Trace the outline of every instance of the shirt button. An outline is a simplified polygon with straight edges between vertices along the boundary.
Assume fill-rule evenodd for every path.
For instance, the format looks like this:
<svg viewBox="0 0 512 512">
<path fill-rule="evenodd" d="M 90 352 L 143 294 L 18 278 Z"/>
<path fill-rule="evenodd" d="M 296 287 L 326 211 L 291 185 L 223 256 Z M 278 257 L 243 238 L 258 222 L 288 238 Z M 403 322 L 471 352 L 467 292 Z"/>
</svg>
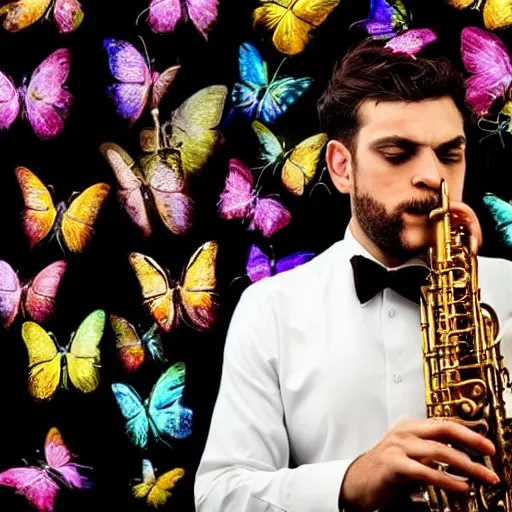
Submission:
<svg viewBox="0 0 512 512">
<path fill-rule="evenodd" d="M 397 312 L 393 309 L 390 309 L 388 312 L 389 317 L 393 318 L 394 316 L 395 318 L 396 313 Z"/>
<path fill-rule="evenodd" d="M 396 383 L 400 383 L 402 380 L 402 375 L 398 373 L 395 373 L 393 377 L 393 381 Z"/>
</svg>

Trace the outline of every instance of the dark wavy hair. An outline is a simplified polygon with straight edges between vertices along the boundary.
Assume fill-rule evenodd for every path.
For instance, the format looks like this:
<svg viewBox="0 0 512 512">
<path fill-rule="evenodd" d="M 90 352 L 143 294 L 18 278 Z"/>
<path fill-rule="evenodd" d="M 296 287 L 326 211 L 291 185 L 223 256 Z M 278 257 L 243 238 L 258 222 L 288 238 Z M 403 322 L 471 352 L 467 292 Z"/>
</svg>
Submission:
<svg viewBox="0 0 512 512">
<path fill-rule="evenodd" d="M 414 102 L 444 97 L 451 97 L 463 116 L 465 123 L 473 119 L 465 101 L 464 75 L 456 69 L 447 57 L 428 57 L 419 55 L 415 58 L 401 53 L 395 53 L 384 47 L 384 42 L 367 39 L 351 49 L 335 66 L 331 78 L 325 91 L 318 101 L 317 106 L 321 130 L 327 133 L 329 138 L 340 140 L 353 152 L 355 139 L 360 127 L 359 108 L 365 100 Z"/>
</svg>

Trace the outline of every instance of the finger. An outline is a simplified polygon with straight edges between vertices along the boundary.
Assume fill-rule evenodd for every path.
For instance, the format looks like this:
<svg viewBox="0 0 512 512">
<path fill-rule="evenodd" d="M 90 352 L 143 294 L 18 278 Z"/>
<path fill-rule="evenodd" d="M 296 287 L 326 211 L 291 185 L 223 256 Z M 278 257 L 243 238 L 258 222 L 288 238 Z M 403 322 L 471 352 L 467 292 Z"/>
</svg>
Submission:
<svg viewBox="0 0 512 512">
<path fill-rule="evenodd" d="M 473 209 L 465 203 L 458 201 L 451 201 L 449 208 L 454 215 L 454 220 L 456 224 L 462 224 L 466 226 L 470 232 L 471 244 L 471 250 L 475 255 L 481 246 L 483 241 L 483 238 L 481 226 L 477 216 Z"/>
<path fill-rule="evenodd" d="M 431 418 L 412 424 L 409 428 L 409 432 L 414 434 L 418 437 L 425 439 L 440 441 L 455 442 L 460 445 L 469 448 L 482 455 L 493 455 L 495 452 L 495 448 L 492 442 L 484 436 L 474 431 L 469 428 L 454 421 L 451 421 L 447 418 Z"/>
<path fill-rule="evenodd" d="M 404 446 L 404 450 L 409 457 L 417 460 L 425 465 L 434 466 L 439 464 L 448 466 L 447 471 L 450 472 L 460 473 L 470 478 L 494 484 L 499 482 L 499 476 L 483 465 L 474 461 L 466 454 L 454 448 L 437 441 L 419 439 L 415 439 L 407 442 Z M 454 478 L 462 478 L 455 473 Z"/>
</svg>

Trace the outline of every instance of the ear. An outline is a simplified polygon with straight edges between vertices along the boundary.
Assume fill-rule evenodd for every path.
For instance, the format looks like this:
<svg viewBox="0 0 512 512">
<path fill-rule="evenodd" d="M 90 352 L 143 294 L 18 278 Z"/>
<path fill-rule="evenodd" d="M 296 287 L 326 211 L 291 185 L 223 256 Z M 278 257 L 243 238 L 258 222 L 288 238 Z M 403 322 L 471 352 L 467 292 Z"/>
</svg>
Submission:
<svg viewBox="0 0 512 512">
<path fill-rule="evenodd" d="M 352 157 L 350 152 L 346 146 L 341 142 L 337 140 L 330 140 L 327 145 L 325 159 L 333 183 L 340 192 L 346 194 L 352 192 L 353 186 Z"/>
</svg>

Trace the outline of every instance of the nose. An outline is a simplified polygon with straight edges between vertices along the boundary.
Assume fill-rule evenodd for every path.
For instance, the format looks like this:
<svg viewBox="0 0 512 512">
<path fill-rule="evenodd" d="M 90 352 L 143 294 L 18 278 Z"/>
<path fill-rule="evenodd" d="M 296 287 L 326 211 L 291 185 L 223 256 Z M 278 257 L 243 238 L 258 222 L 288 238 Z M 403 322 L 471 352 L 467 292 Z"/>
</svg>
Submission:
<svg viewBox="0 0 512 512">
<path fill-rule="evenodd" d="M 441 183 L 443 177 L 442 172 L 442 168 L 435 152 L 430 148 L 424 148 L 421 154 L 416 160 L 414 164 L 414 171 L 412 181 L 413 185 L 420 188 L 427 188 L 432 190 L 439 191 Z"/>
</svg>

